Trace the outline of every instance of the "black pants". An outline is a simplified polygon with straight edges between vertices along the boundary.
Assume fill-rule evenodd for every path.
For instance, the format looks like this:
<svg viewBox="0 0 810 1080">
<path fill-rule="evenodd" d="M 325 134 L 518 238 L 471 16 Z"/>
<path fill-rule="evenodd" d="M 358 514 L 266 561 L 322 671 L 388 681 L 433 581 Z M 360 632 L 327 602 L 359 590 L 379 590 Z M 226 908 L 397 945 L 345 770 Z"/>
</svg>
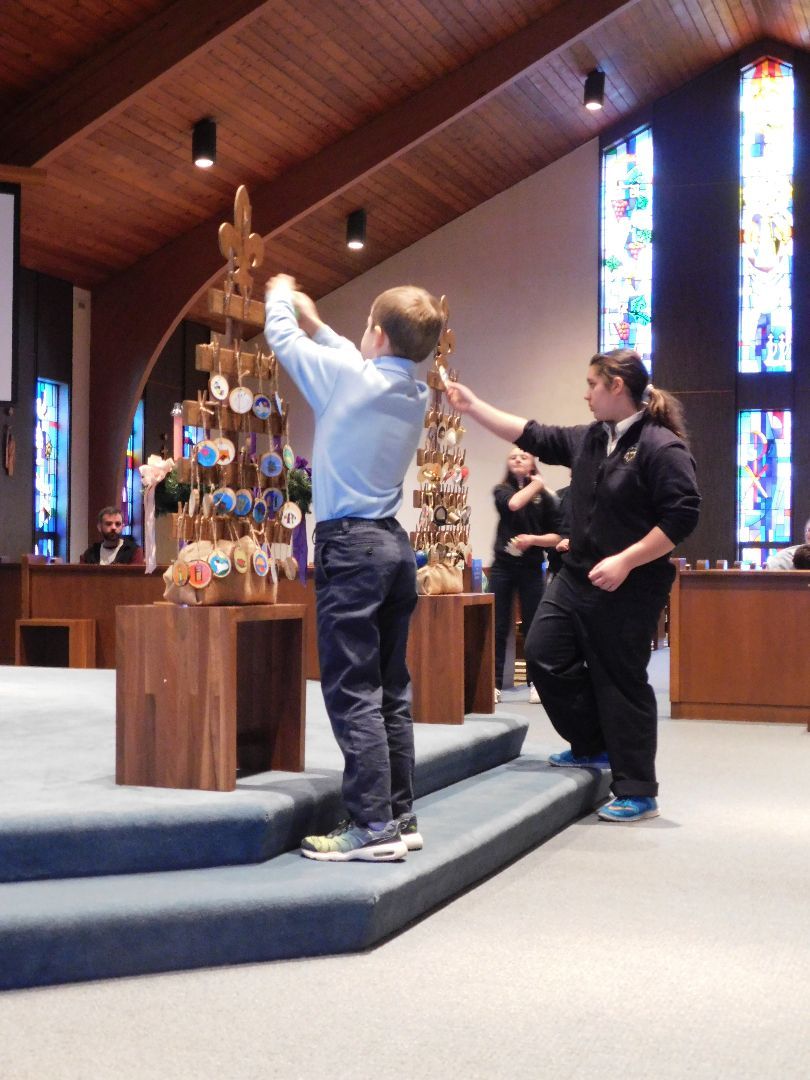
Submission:
<svg viewBox="0 0 810 1080">
<path fill-rule="evenodd" d="M 503 675 L 507 642 L 512 625 L 513 602 L 515 593 L 519 595 L 523 635 L 525 640 L 543 594 L 544 580 L 541 566 L 536 562 L 524 562 L 524 558 L 506 555 L 496 555 L 489 574 L 489 590 L 494 595 L 495 635 L 495 686 L 500 690 L 503 685 Z M 527 662 L 527 678 L 529 682 L 535 682 Z"/>
<path fill-rule="evenodd" d="M 384 822 L 412 809 L 414 754 L 410 680 L 405 659 L 410 618 L 416 604 L 416 564 L 407 535 L 394 518 L 377 521 L 346 518 L 318 523 L 315 536 L 315 572 L 318 640 L 322 691 L 332 728 L 344 757 L 343 798 L 350 818 L 359 823 Z"/>
<path fill-rule="evenodd" d="M 652 640 L 667 593 L 624 585 L 614 592 L 599 590 L 564 567 L 548 587 L 528 637 L 525 651 L 535 667 L 543 704 L 556 731 L 569 742 L 575 756 L 592 755 L 607 751 L 613 775 L 612 789 L 616 796 L 656 796 L 658 789 L 655 772 L 657 740 L 657 710 L 655 696 L 646 676 Z"/>
</svg>

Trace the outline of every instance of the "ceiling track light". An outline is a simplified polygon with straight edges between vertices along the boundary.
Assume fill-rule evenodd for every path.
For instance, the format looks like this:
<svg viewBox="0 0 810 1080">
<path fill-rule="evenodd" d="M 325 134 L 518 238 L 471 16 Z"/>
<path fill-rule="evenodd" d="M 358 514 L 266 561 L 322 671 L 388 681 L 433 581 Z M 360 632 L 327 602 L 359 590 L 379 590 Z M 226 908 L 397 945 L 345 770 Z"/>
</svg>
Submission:
<svg viewBox="0 0 810 1080">
<path fill-rule="evenodd" d="M 361 208 L 348 213 L 346 220 L 346 242 L 348 247 L 353 250 L 360 250 L 364 248 L 366 236 L 366 211 Z"/>
<path fill-rule="evenodd" d="M 603 107 L 604 101 L 605 79 L 605 73 L 597 69 L 595 69 L 588 74 L 585 81 L 583 102 L 585 107 L 593 112 L 599 110 Z"/>
<path fill-rule="evenodd" d="M 194 125 L 192 139 L 192 158 L 195 165 L 200 168 L 209 168 L 216 163 L 216 148 L 217 132 L 216 121 L 210 117 L 198 120 Z"/>
</svg>

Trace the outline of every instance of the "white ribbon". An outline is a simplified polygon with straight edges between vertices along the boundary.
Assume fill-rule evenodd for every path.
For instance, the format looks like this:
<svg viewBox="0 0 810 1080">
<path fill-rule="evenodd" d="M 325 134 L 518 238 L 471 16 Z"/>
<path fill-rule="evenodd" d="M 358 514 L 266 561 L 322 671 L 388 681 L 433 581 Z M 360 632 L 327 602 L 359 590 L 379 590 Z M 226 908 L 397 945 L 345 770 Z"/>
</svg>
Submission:
<svg viewBox="0 0 810 1080">
<path fill-rule="evenodd" d="M 150 455 L 146 465 L 139 466 L 143 490 L 145 518 L 144 526 L 145 572 L 150 573 L 154 571 L 157 565 L 156 556 L 155 513 L 155 486 L 164 479 L 174 469 L 174 460 L 170 458 L 165 459 L 157 455 Z"/>
</svg>

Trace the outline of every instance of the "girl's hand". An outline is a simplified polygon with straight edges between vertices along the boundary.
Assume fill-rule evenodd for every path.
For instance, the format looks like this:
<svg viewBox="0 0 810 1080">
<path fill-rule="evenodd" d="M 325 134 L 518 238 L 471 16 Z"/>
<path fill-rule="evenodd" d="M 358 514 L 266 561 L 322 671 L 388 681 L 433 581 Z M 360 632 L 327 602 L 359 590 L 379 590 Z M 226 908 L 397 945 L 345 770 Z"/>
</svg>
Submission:
<svg viewBox="0 0 810 1080">
<path fill-rule="evenodd" d="M 615 591 L 625 580 L 631 568 L 621 554 L 606 557 L 594 566 L 589 574 L 589 579 L 593 585 L 606 591 Z"/>
<path fill-rule="evenodd" d="M 532 534 L 520 534 L 512 538 L 511 542 L 519 551 L 524 552 L 534 546 Z"/>
<path fill-rule="evenodd" d="M 473 407 L 478 400 L 476 396 L 468 387 L 463 384 L 448 380 L 446 388 L 447 397 L 453 409 L 461 413 L 466 413 Z"/>
</svg>

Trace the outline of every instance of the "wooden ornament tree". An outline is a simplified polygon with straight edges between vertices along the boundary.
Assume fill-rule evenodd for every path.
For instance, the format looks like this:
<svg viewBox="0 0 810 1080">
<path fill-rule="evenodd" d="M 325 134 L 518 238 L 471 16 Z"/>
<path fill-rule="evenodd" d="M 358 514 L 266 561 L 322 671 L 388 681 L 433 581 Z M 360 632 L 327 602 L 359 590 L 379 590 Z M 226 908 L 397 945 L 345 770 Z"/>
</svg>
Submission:
<svg viewBox="0 0 810 1080">
<path fill-rule="evenodd" d="M 225 222 L 219 228 L 219 247 L 228 264 L 223 287 L 208 290 L 208 313 L 224 318 L 226 332 L 210 343 L 196 346 L 195 367 L 210 374 L 208 389 L 199 393 L 197 401 L 184 400 L 182 410 L 183 425 L 202 430 L 203 437 L 194 443 L 190 455 L 177 463 L 180 480 L 191 485 L 188 502 L 179 505 L 173 521 L 173 534 L 180 543 L 252 536 L 266 553 L 274 580 L 280 567 L 291 580 L 298 571 L 290 549 L 292 533 L 302 517 L 300 509 L 288 499 L 287 480 L 295 461 L 289 443 L 288 404 L 279 396 L 277 362 L 271 350 L 244 344 L 245 333 L 264 329 L 265 303 L 253 298 L 253 270 L 263 263 L 264 240 L 251 230 L 251 207 L 246 188 L 240 185 L 235 197 L 233 224 Z M 209 464 L 212 443 L 217 452 L 216 461 Z"/>
<path fill-rule="evenodd" d="M 427 381 L 431 393 L 425 417 L 425 437 L 423 445 L 416 453 L 420 487 L 414 491 L 414 507 L 420 511 L 417 527 L 410 535 L 419 566 L 443 562 L 451 566 L 465 566 L 471 557 L 467 477 L 466 452 L 460 445 L 465 433 L 460 414 L 451 410 L 446 394 L 446 381 L 457 379 L 457 370 L 448 368 L 449 358 L 455 350 L 455 333 L 448 326 L 449 310 L 445 296 L 441 300 L 444 323 Z"/>
</svg>

